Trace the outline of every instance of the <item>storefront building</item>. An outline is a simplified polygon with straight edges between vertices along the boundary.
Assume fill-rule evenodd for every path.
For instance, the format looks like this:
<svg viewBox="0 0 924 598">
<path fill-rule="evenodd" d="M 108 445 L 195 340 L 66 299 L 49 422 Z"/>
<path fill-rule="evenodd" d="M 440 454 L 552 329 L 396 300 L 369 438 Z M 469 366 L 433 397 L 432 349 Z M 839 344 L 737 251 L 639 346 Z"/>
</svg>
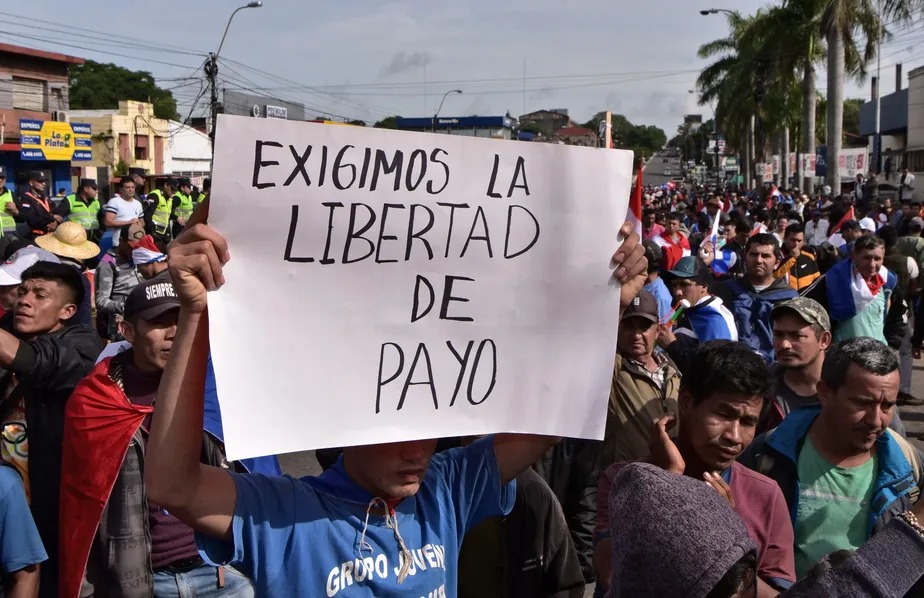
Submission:
<svg viewBox="0 0 924 598">
<path fill-rule="evenodd" d="M 67 55 L 8 44 L 0 43 L 0 143 L 0 164 L 8 170 L 7 186 L 15 191 L 29 171 L 40 171 L 49 178 L 48 190 L 51 195 L 62 189 L 69 194 L 73 188 L 73 182 L 80 172 L 79 165 L 88 163 L 90 149 L 87 144 L 91 133 L 85 123 L 69 123 L 68 70 L 71 65 L 83 64 L 83 59 Z M 78 169 L 72 172 L 72 159 Z"/>
</svg>

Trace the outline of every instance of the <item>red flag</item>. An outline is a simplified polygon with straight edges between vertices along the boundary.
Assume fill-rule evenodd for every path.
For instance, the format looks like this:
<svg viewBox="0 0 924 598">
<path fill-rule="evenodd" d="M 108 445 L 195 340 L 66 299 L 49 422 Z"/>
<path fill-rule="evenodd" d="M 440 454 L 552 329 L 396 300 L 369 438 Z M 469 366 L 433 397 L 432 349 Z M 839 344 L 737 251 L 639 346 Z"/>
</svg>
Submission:
<svg viewBox="0 0 924 598">
<path fill-rule="evenodd" d="M 856 219 L 854 209 L 851 205 L 849 210 L 845 214 L 842 218 L 837 224 L 829 233 L 831 235 L 838 232 L 845 222 Z"/>
<path fill-rule="evenodd" d="M 117 479 L 132 438 L 147 415 L 153 412 L 153 407 L 132 405 L 122 390 L 109 375 L 110 358 L 103 361 L 76 387 L 66 407 L 67 426 L 65 426 L 60 511 L 60 578 L 59 597 L 76 598 L 79 594 L 91 547 L 103 512 Z"/>
<path fill-rule="evenodd" d="M 633 222 L 635 231 L 641 239 L 643 233 L 642 230 L 642 219 L 643 173 L 643 169 L 641 161 L 639 162 L 637 177 L 636 183 L 629 203 L 629 212 L 627 216 L 629 221 Z"/>
</svg>

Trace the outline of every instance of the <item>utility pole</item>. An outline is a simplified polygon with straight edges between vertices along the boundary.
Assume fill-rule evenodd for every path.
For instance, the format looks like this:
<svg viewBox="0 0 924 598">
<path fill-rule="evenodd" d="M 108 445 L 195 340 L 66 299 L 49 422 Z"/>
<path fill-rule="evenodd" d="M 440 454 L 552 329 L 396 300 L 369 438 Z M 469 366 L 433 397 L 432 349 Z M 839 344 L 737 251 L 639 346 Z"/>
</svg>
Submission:
<svg viewBox="0 0 924 598">
<path fill-rule="evenodd" d="M 211 129 L 209 133 L 210 139 L 214 147 L 215 130 L 217 123 L 217 115 L 221 110 L 221 106 L 218 99 L 217 80 L 218 68 L 218 59 L 232 21 L 235 15 L 240 11 L 249 8 L 258 8 L 262 7 L 262 0 L 253 0 L 247 4 L 239 7 L 232 12 L 228 20 L 217 51 L 211 54 L 210 52 L 204 68 L 208 81 L 210 90 L 210 111 Z"/>
<path fill-rule="evenodd" d="M 204 68 L 208 81 L 210 93 L 210 108 L 209 137 L 214 147 L 215 129 L 217 121 L 217 116 L 220 111 L 220 104 L 218 99 L 217 80 L 218 68 L 217 53 L 210 53 Z"/>
</svg>

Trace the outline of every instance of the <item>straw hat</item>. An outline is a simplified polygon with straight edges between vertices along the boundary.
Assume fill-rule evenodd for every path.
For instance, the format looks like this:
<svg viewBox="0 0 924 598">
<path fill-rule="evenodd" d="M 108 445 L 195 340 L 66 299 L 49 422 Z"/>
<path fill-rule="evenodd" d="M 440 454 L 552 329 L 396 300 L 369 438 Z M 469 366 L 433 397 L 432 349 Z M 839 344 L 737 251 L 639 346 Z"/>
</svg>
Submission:
<svg viewBox="0 0 924 598">
<path fill-rule="evenodd" d="M 35 238 L 35 243 L 40 247 L 58 256 L 79 260 L 89 259 L 97 256 L 100 252 L 99 246 L 87 240 L 86 230 L 78 222 L 67 221 L 58 225 L 55 231 Z"/>
</svg>

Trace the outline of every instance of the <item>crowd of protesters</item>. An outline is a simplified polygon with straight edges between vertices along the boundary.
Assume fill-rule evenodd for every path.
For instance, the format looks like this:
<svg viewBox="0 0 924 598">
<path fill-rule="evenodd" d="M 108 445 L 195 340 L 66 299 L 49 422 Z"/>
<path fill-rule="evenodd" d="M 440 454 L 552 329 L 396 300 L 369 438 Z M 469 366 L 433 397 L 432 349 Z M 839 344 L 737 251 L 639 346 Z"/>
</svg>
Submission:
<svg viewBox="0 0 924 598">
<path fill-rule="evenodd" d="M 425 440 L 317 451 L 324 473 L 299 479 L 284 476 L 275 457 L 235 462 L 226 460 L 209 346 L 208 293 L 222 287 L 231 247 L 206 221 L 208 200 L 195 211 L 186 182 L 169 180 L 139 199 L 143 179 L 124 177 L 115 196 L 90 219 L 82 209 L 95 201 L 96 182 L 85 180 L 65 211 L 49 206 L 38 174 L 25 199 L 13 201 L 12 221 L 26 214 L 29 230 L 7 234 L 0 274 L 0 428 L 0 577 L 4 597 L 348 596 L 581 597 L 592 583 L 598 596 L 922 596 L 918 581 L 924 574 L 923 456 L 904 436 L 899 408 L 918 402 L 911 392 L 911 365 L 924 339 L 918 280 L 924 271 L 921 205 L 863 195 L 805 195 L 797 192 L 648 188 L 639 235 L 628 221 L 612 260 L 620 286 L 620 323 L 603 442 L 519 434 Z"/>
</svg>

